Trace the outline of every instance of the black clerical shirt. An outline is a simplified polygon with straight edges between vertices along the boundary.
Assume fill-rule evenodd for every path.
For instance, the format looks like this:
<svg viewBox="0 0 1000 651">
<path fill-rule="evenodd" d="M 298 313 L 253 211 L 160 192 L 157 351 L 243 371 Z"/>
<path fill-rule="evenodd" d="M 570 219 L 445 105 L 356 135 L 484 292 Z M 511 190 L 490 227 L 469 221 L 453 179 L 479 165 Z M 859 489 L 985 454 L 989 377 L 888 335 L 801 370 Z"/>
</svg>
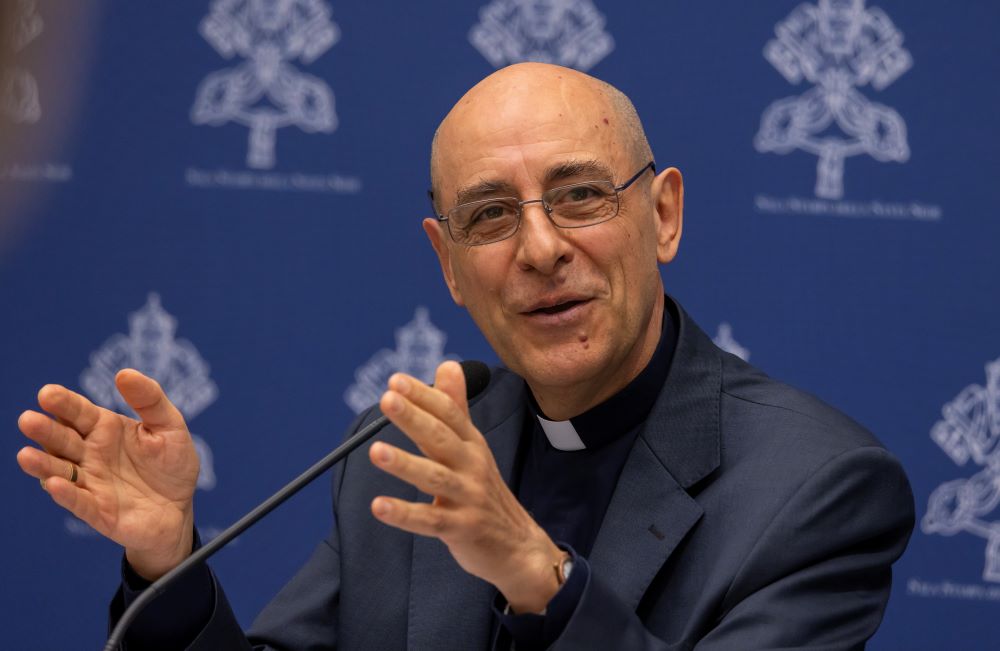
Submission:
<svg viewBox="0 0 1000 651">
<path fill-rule="evenodd" d="M 666 380 L 676 343 L 675 318 L 665 306 L 660 338 L 651 360 L 639 375 L 622 390 L 604 402 L 567 421 L 554 422 L 546 418 L 532 397 L 524 425 L 512 485 L 518 499 L 550 537 L 572 555 L 573 569 L 567 582 L 550 602 L 544 616 L 512 614 L 500 598 L 495 603 L 495 615 L 512 638 L 518 651 L 544 649 L 551 645 L 563 630 L 584 590 L 590 571 L 585 559 L 589 555 L 626 459 Z M 508 648 L 505 631 L 498 630 L 497 649 Z"/>
</svg>

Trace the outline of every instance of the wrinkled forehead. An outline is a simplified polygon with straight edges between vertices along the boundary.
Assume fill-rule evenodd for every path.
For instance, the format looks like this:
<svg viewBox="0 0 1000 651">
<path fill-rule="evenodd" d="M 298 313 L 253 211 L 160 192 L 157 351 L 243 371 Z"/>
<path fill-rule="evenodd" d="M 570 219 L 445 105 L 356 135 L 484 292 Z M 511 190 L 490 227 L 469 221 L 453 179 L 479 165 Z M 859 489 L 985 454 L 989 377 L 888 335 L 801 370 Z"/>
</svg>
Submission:
<svg viewBox="0 0 1000 651">
<path fill-rule="evenodd" d="M 545 71 L 540 74 L 512 74 L 500 79 L 487 78 L 463 97 L 441 124 L 436 141 L 432 171 L 437 189 L 447 198 L 458 186 L 483 177 L 510 177 L 514 175 L 541 178 L 551 166 L 571 160 L 592 159 L 614 170 L 625 163 L 625 137 L 621 120 L 597 81 L 570 71 Z M 492 178 L 513 183 L 513 178 Z"/>
</svg>

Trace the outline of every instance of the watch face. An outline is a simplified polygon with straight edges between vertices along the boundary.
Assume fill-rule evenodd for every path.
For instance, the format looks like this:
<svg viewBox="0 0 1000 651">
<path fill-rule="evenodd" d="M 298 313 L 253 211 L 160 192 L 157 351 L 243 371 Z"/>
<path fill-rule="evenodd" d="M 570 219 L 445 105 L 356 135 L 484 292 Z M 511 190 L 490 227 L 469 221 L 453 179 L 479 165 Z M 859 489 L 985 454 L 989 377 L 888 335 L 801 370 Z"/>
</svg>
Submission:
<svg viewBox="0 0 1000 651">
<path fill-rule="evenodd" d="M 562 564 L 562 578 L 564 583 L 568 579 L 572 571 L 573 567 L 573 561 L 568 557 Z"/>
</svg>

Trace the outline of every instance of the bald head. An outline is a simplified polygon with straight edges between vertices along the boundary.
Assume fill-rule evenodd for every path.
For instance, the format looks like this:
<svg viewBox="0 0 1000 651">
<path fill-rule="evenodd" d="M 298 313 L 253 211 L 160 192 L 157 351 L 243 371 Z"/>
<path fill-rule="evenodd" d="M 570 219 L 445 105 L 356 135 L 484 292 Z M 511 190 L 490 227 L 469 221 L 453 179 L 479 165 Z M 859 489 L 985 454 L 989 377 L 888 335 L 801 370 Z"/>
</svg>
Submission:
<svg viewBox="0 0 1000 651">
<path fill-rule="evenodd" d="M 468 312 L 505 365 L 526 379 L 543 412 L 557 419 L 570 418 L 599 403 L 623 387 L 643 369 L 658 344 L 663 317 L 664 294 L 659 265 L 669 263 L 676 253 L 682 225 L 683 185 L 675 167 L 648 174 L 651 153 L 633 105 L 620 91 L 587 75 L 557 66 L 533 63 L 515 65 L 496 72 L 472 88 L 447 115 L 436 133 L 432 158 L 432 176 L 439 212 L 471 204 L 445 221 L 427 218 L 421 223 L 435 251 L 452 298 Z M 629 181 L 612 202 L 606 182 L 620 187 Z M 468 234 L 486 233 L 486 242 Z M 509 198 L 520 199 L 520 208 L 514 208 Z"/>
<path fill-rule="evenodd" d="M 636 110 L 627 96 L 612 85 L 575 70 L 554 65 L 538 63 L 522 63 L 506 67 L 483 79 L 465 94 L 442 121 L 434 135 L 431 151 L 431 181 L 437 209 L 450 201 L 443 194 L 442 178 L 454 174 L 456 154 L 501 131 L 506 131 L 513 145 L 525 138 L 545 138 L 545 122 L 574 119 L 595 129 L 593 136 L 604 139 L 623 152 L 627 168 L 638 167 L 652 160 L 652 153 Z"/>
</svg>

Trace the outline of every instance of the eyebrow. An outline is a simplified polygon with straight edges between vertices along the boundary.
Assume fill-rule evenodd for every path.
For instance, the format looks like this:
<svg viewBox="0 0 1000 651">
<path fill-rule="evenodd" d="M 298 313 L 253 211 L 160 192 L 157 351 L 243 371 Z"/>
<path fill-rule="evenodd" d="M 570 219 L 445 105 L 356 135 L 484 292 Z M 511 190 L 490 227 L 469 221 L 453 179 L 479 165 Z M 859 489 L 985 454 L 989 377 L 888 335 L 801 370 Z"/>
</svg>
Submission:
<svg viewBox="0 0 1000 651">
<path fill-rule="evenodd" d="M 544 177 L 546 185 L 551 186 L 556 183 L 577 177 L 583 177 L 588 180 L 612 180 L 613 174 L 607 166 L 595 160 L 571 160 L 554 165 L 547 170 Z M 504 196 L 517 197 L 517 191 L 509 182 L 484 179 L 459 189 L 456 194 L 455 206 L 495 196 Z"/>
<path fill-rule="evenodd" d="M 455 205 L 459 205 L 499 195 L 506 196 L 516 196 L 517 194 L 513 187 L 508 183 L 501 181 L 481 180 L 471 185 L 459 189 L 456 194 L 456 201 Z"/>
<path fill-rule="evenodd" d="M 548 185 L 576 177 L 583 177 L 587 180 L 612 180 L 613 175 L 610 169 L 605 165 L 596 160 L 572 160 L 555 165 L 548 170 L 545 177 L 546 184 Z"/>
</svg>

